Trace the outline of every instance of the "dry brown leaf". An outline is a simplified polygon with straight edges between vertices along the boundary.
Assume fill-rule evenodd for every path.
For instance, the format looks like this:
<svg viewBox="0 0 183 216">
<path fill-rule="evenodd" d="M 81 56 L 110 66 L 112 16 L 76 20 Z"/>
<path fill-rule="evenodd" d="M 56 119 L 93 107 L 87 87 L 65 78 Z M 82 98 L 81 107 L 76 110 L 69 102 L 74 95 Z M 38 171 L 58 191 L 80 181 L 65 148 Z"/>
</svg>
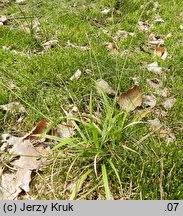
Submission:
<svg viewBox="0 0 183 216">
<path fill-rule="evenodd" d="M 154 2 L 153 5 L 153 9 L 154 11 L 158 9 L 159 5 L 159 3 L 158 2 Z"/>
<path fill-rule="evenodd" d="M 118 99 L 118 104 L 120 105 L 121 109 L 128 111 L 132 111 L 136 109 L 136 108 L 141 106 L 142 104 L 142 96 L 141 92 L 140 87 L 135 85 L 134 87 L 125 92 L 121 92 Z"/>
<path fill-rule="evenodd" d="M 166 98 L 162 104 L 165 109 L 168 110 L 166 109 L 171 109 L 176 101 L 177 100 L 173 97 L 169 98 Z"/>
<path fill-rule="evenodd" d="M 157 79 L 147 79 L 147 83 L 148 83 L 150 87 L 154 89 L 154 93 L 159 96 L 161 96 L 165 98 L 168 97 L 168 96 L 170 93 L 168 89 L 169 88 L 164 87 L 166 88 L 162 88 L 163 84 L 163 82 L 161 80 Z"/>
<path fill-rule="evenodd" d="M 149 107 L 152 108 L 154 108 L 156 105 L 156 97 L 153 95 L 144 95 L 143 97 L 142 95 L 143 103 L 144 104 Z"/>
<path fill-rule="evenodd" d="M 115 44 L 111 42 L 107 42 L 105 45 L 105 47 L 109 50 L 111 54 L 118 54 L 118 52 L 117 48 Z"/>
<path fill-rule="evenodd" d="M 63 123 L 58 125 L 57 125 L 54 131 L 54 135 L 59 137 L 63 139 L 63 140 L 66 139 L 67 139 L 75 135 L 75 129 L 71 126 L 65 123 Z"/>
<path fill-rule="evenodd" d="M 105 15 L 109 13 L 111 10 L 110 8 L 105 8 L 100 11 L 101 14 L 105 14 Z"/>
<path fill-rule="evenodd" d="M 33 146 L 30 141 L 26 140 L 25 141 L 21 138 L 16 137 L 12 136 L 6 136 L 7 138 L 6 142 L 6 146 L 12 146 L 12 147 L 9 151 L 10 154 L 12 154 L 11 159 L 11 164 L 16 171 L 9 173 L 3 173 L 2 177 L 1 190 L 3 195 L 3 199 L 11 200 L 16 198 L 23 189 L 25 192 L 29 192 L 29 184 L 31 180 L 31 175 L 32 171 L 38 169 L 42 162 L 37 158 L 41 155 L 40 154 Z M 19 157 L 17 160 L 17 155 L 19 155 Z"/>
<path fill-rule="evenodd" d="M 101 94 L 102 92 L 100 91 L 102 91 L 109 95 L 110 96 L 115 96 L 115 92 L 112 88 L 105 80 L 101 79 L 102 80 L 98 80 L 97 83 L 96 88 L 98 93 Z"/>
<path fill-rule="evenodd" d="M 40 138 L 36 136 L 36 135 L 44 133 L 51 124 L 52 123 L 45 120 L 41 120 L 32 130 L 32 131 L 28 133 L 28 134 L 23 137 L 23 140 L 30 140 L 30 141 L 39 139 Z"/>
<path fill-rule="evenodd" d="M 161 127 L 162 126 L 160 121 L 157 117 L 156 119 L 150 120 L 148 120 L 148 124 L 149 124 L 152 130 L 155 130 Z"/>
<path fill-rule="evenodd" d="M 163 37 L 159 36 L 156 35 L 156 37 L 154 34 L 150 34 L 148 38 L 148 44 L 150 45 L 154 45 L 152 46 L 157 45 L 163 45 L 164 44 L 164 40 Z"/>
<path fill-rule="evenodd" d="M 24 107 L 18 102 L 11 102 L 9 103 L 4 105 L 0 105 L 0 108 L 4 110 L 5 111 L 13 113 L 13 114 L 18 113 L 26 113 L 26 111 Z"/>
<path fill-rule="evenodd" d="M 153 89 L 157 89 L 156 90 L 161 88 L 163 84 L 161 80 L 154 78 L 156 79 L 148 79 L 146 80 L 150 87 L 152 87 Z"/>
<path fill-rule="evenodd" d="M 4 25 L 5 24 L 7 20 L 6 16 L 0 16 L 0 23 L 2 23 Z"/>
<path fill-rule="evenodd" d="M 14 2 L 20 5 L 22 5 L 26 4 L 26 0 L 17 0 Z"/>
<path fill-rule="evenodd" d="M 154 20 L 155 23 L 159 24 L 164 23 L 164 21 L 160 16 L 156 16 Z"/>
<path fill-rule="evenodd" d="M 139 31 L 143 32 L 147 32 L 152 26 L 151 23 L 150 25 L 148 21 L 139 21 L 138 23 L 138 27 Z"/>
<path fill-rule="evenodd" d="M 52 40 L 45 42 L 43 45 L 44 49 L 46 50 L 54 47 L 58 45 L 58 40 Z"/>
<path fill-rule="evenodd" d="M 31 22 L 25 22 L 21 25 L 21 29 L 27 33 L 29 33 L 30 34 L 33 29 L 36 33 L 39 33 L 40 29 L 39 30 L 40 23 L 38 19 L 36 19 Z"/>
<path fill-rule="evenodd" d="M 81 46 L 73 44 L 69 41 L 68 40 L 66 46 L 69 47 L 78 49 L 82 51 L 87 51 L 91 49 L 87 46 Z"/>
<path fill-rule="evenodd" d="M 167 128 L 166 129 L 160 130 L 160 136 L 161 138 L 165 138 L 167 143 L 167 144 L 172 143 L 176 141 L 176 137 L 174 133 L 173 133 L 171 129 Z"/>
<path fill-rule="evenodd" d="M 70 77 L 71 82 L 73 80 L 78 80 L 80 77 L 82 73 L 80 69 L 79 69 L 72 75 L 74 76 Z"/>
<path fill-rule="evenodd" d="M 134 36 L 134 33 L 125 31 L 126 30 L 118 30 L 116 34 L 117 36 L 116 35 L 115 39 L 122 39 L 127 38 L 130 34 L 130 36 Z"/>
<path fill-rule="evenodd" d="M 147 67 L 148 71 L 153 72 L 156 74 L 162 74 L 163 71 L 161 67 L 159 67 L 157 62 L 153 62 L 153 63 L 147 65 Z"/>
<path fill-rule="evenodd" d="M 167 58 L 168 54 L 167 50 L 162 46 L 159 46 L 159 44 L 156 48 L 156 55 L 160 57 L 164 60 Z"/>
</svg>

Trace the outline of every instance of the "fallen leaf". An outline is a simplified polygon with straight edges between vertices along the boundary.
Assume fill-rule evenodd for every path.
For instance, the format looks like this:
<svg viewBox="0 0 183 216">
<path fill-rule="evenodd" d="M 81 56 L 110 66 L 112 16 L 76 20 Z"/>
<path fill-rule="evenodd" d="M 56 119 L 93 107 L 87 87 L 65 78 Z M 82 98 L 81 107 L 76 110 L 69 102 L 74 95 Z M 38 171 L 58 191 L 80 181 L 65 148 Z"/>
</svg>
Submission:
<svg viewBox="0 0 183 216">
<path fill-rule="evenodd" d="M 111 54 L 117 54 L 118 52 L 118 51 L 115 44 L 111 42 L 107 42 L 105 45 L 108 50 L 109 50 Z"/>
<path fill-rule="evenodd" d="M 17 0 L 14 2 L 20 5 L 22 5 L 26 4 L 26 0 Z"/>
<path fill-rule="evenodd" d="M 7 20 L 6 16 L 0 16 L 0 22 L 4 24 L 5 24 L 5 23 Z"/>
<path fill-rule="evenodd" d="M 40 29 L 39 30 L 40 23 L 38 19 L 36 19 L 30 22 L 25 22 L 21 25 L 21 29 L 27 33 L 29 33 L 30 34 L 33 29 L 36 33 L 39 33 Z"/>
<path fill-rule="evenodd" d="M 46 50 L 56 46 L 57 44 L 58 46 L 58 40 L 52 40 L 45 42 L 43 45 L 44 49 Z"/>
<path fill-rule="evenodd" d="M 156 95 L 161 96 L 165 98 L 169 95 L 169 90 L 166 88 L 162 88 L 163 84 L 163 82 L 161 80 L 157 79 L 147 79 L 147 83 L 148 83 L 150 87 L 154 89 L 154 93 L 156 93 Z"/>
<path fill-rule="evenodd" d="M 85 73 L 90 75 L 94 76 L 94 72 L 90 69 L 85 69 Z"/>
<path fill-rule="evenodd" d="M 159 5 L 159 3 L 158 2 L 154 2 L 153 5 L 153 9 L 154 11 L 158 9 Z"/>
<path fill-rule="evenodd" d="M 150 34 L 148 38 L 148 44 L 150 45 L 154 45 L 152 46 L 157 45 L 163 45 L 164 44 L 164 40 L 163 37 L 157 35 L 155 36 L 154 34 Z"/>
<path fill-rule="evenodd" d="M 30 185 L 32 171 L 38 169 L 42 162 L 38 158 L 40 155 L 40 153 L 36 151 L 31 142 L 27 140 L 24 140 L 21 138 L 16 137 L 12 136 L 7 136 L 6 144 L 7 146 L 11 146 L 13 147 L 8 150 L 10 154 L 13 154 L 10 159 L 11 163 L 10 163 L 16 171 L 9 173 L 3 173 L 2 176 L 1 190 L 3 195 L 3 199 L 11 200 L 17 198 L 17 197 L 22 190 L 26 192 L 29 192 L 29 183 Z M 19 155 L 18 159 L 17 160 L 17 155 Z"/>
<path fill-rule="evenodd" d="M 140 82 L 140 77 L 133 77 L 132 79 L 134 83 L 134 85 L 137 85 L 138 86 Z"/>
<path fill-rule="evenodd" d="M 128 111 L 132 111 L 136 109 L 136 108 L 141 106 L 142 102 L 142 96 L 141 92 L 140 87 L 135 85 L 135 86 L 130 89 L 129 90 L 125 92 L 121 92 L 118 99 L 118 104 L 120 105 L 121 109 Z"/>
<path fill-rule="evenodd" d="M 35 140 L 40 138 L 36 136 L 36 135 L 44 133 L 51 124 L 52 123 L 45 120 L 41 120 L 28 134 L 23 137 L 23 140 L 31 140 L 29 141 Z"/>
<path fill-rule="evenodd" d="M 71 81 L 76 79 L 77 81 L 79 79 L 82 73 L 80 69 L 78 69 L 74 74 L 71 78 L 70 76 L 70 79 Z"/>
<path fill-rule="evenodd" d="M 168 110 L 166 109 L 171 109 L 176 101 L 177 100 L 173 97 L 171 98 L 166 98 L 162 104 L 165 109 Z"/>
<path fill-rule="evenodd" d="M 157 93 L 160 97 L 161 96 L 165 98 L 169 96 L 167 95 L 171 94 L 169 93 L 169 89 L 165 87 L 166 88 L 163 88 L 157 89 Z"/>
<path fill-rule="evenodd" d="M 161 80 L 154 78 L 156 79 L 148 79 L 146 80 L 150 87 L 151 87 L 157 90 L 158 89 L 161 87 L 162 87 L 163 84 Z"/>
<path fill-rule="evenodd" d="M 156 55 L 160 57 L 164 60 L 167 58 L 168 54 L 167 50 L 162 46 L 159 46 L 159 44 L 156 48 Z"/>
<path fill-rule="evenodd" d="M 156 74 L 162 74 L 163 71 L 161 67 L 159 67 L 157 62 L 153 62 L 153 63 L 147 65 L 147 67 L 148 71 L 153 72 Z"/>
<path fill-rule="evenodd" d="M 0 108 L 4 110 L 5 111 L 10 112 L 14 114 L 15 113 L 26 113 L 26 111 L 24 107 L 18 102 L 11 102 L 9 103 L 4 105 L 0 105 Z"/>
<path fill-rule="evenodd" d="M 158 24 L 164 23 L 164 21 L 161 17 L 157 16 L 157 18 L 156 16 L 154 22 Z"/>
<path fill-rule="evenodd" d="M 152 130 L 155 130 L 161 127 L 162 126 L 160 121 L 157 117 L 156 119 L 150 120 L 147 121 L 150 126 Z"/>
<path fill-rule="evenodd" d="M 152 108 L 154 108 L 156 105 L 156 97 L 153 95 L 144 95 L 143 97 L 142 95 L 143 103 L 144 104 L 149 107 Z"/>
<path fill-rule="evenodd" d="M 152 26 L 151 23 L 150 25 L 148 21 L 139 21 L 138 23 L 138 27 L 139 31 L 143 32 L 147 32 Z"/>
<path fill-rule="evenodd" d="M 101 14 L 105 14 L 105 15 L 109 13 L 111 10 L 110 8 L 105 8 L 100 11 Z"/>
<path fill-rule="evenodd" d="M 63 140 L 66 139 L 67 139 L 75 135 L 75 128 L 74 128 L 71 126 L 65 123 L 64 123 L 57 125 L 54 131 L 54 135 L 59 137 L 63 139 Z"/>
<path fill-rule="evenodd" d="M 111 96 L 115 96 L 115 92 L 112 88 L 105 80 L 101 79 L 102 80 L 97 81 L 97 83 L 96 87 L 99 94 L 103 93 L 100 91 L 102 91 Z"/>
<path fill-rule="evenodd" d="M 70 41 L 67 41 L 67 42 L 66 46 L 69 47 L 78 49 L 82 51 L 87 51 L 91 49 L 87 46 L 81 46 L 72 44 Z"/>
<path fill-rule="evenodd" d="M 166 129 L 160 130 L 160 136 L 161 138 L 165 138 L 167 143 L 167 144 L 172 143 L 176 141 L 176 137 L 174 133 L 173 133 L 171 129 L 167 128 Z"/>
<path fill-rule="evenodd" d="M 116 35 L 115 39 L 122 39 L 127 38 L 130 34 L 130 36 L 134 36 L 134 33 L 125 31 L 126 30 L 118 30 L 116 34 L 117 36 Z"/>
</svg>

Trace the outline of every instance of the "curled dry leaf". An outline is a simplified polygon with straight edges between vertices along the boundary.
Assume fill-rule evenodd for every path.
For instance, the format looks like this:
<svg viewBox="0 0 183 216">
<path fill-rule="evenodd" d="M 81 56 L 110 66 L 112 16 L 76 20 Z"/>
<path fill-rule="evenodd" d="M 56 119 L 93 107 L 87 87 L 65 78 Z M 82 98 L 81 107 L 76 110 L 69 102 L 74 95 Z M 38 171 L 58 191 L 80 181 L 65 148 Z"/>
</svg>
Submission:
<svg viewBox="0 0 183 216">
<path fill-rule="evenodd" d="M 110 96 L 115 96 L 115 92 L 112 88 L 105 80 L 102 79 L 98 81 L 97 82 L 96 88 L 98 93 L 101 94 L 102 92 L 100 91 L 102 91 L 109 95 Z"/>
<path fill-rule="evenodd" d="M 148 120 L 148 124 L 149 124 L 152 130 L 155 130 L 161 127 L 162 126 L 160 121 L 157 117 L 156 119 L 150 120 Z"/>
<path fill-rule="evenodd" d="M 3 26 L 7 21 L 7 20 L 6 16 L 1 16 L 0 14 L 0 24 L 1 22 Z"/>
<path fill-rule="evenodd" d="M 164 21 L 161 17 L 157 16 L 157 18 L 156 16 L 154 22 L 158 24 L 164 23 Z"/>
<path fill-rule="evenodd" d="M 150 34 L 148 38 L 148 44 L 151 45 L 163 45 L 164 44 L 164 40 L 163 37 L 157 35 L 156 37 L 154 34 Z"/>
<path fill-rule="evenodd" d="M 163 71 L 161 67 L 159 67 L 157 62 L 153 62 L 153 63 L 147 65 L 147 67 L 148 71 L 153 72 L 156 74 L 162 74 Z"/>
<path fill-rule="evenodd" d="M 141 106 L 142 104 L 142 96 L 140 88 L 140 86 L 135 85 L 134 87 L 125 92 L 121 92 L 118 99 L 118 103 L 121 109 L 128 111 L 132 111 L 136 109 L 136 108 Z"/>
<path fill-rule="evenodd" d="M 87 51 L 91 49 L 87 46 L 81 46 L 72 44 L 70 41 L 67 41 L 67 42 L 66 46 L 69 47 L 78 49 L 82 51 Z"/>
<path fill-rule="evenodd" d="M 167 144 L 172 143 L 176 141 L 176 137 L 174 133 L 173 133 L 171 129 L 167 128 L 167 129 L 160 130 L 160 136 L 161 138 L 165 138 L 167 143 Z"/>
<path fill-rule="evenodd" d="M 45 42 L 43 45 L 44 49 L 46 50 L 56 46 L 57 44 L 58 46 L 58 40 L 52 40 Z"/>
<path fill-rule="evenodd" d="M 147 79 L 147 82 L 151 88 L 153 88 L 155 93 L 157 94 L 155 95 L 161 96 L 165 98 L 169 95 L 169 91 L 168 88 L 162 88 L 163 84 L 161 80 L 157 79 Z"/>
<path fill-rule="evenodd" d="M 74 76 L 70 77 L 70 79 L 71 81 L 76 79 L 77 81 L 79 79 L 82 73 L 80 69 L 79 69 L 72 75 Z"/>
<path fill-rule="evenodd" d="M 138 23 L 138 27 L 139 31 L 143 32 L 147 32 L 152 26 L 151 23 L 150 25 L 148 21 L 139 21 Z"/>
<path fill-rule="evenodd" d="M 4 105 L 0 105 L 0 108 L 4 110 L 5 111 L 6 111 L 10 112 L 14 114 L 17 113 L 26 113 L 26 111 L 24 107 L 18 102 L 12 102 Z"/>
<path fill-rule="evenodd" d="M 111 10 L 110 8 L 105 8 L 100 11 L 101 14 L 105 14 L 105 15 L 109 13 Z"/>
<path fill-rule="evenodd" d="M 117 48 L 115 44 L 111 42 L 107 42 L 105 45 L 105 47 L 109 50 L 111 54 L 117 54 L 118 52 Z"/>
<path fill-rule="evenodd" d="M 134 36 L 134 33 L 125 31 L 126 30 L 118 30 L 116 34 L 117 36 L 116 35 L 115 39 L 122 39 L 127 38 L 130 34 L 130 36 Z"/>
<path fill-rule="evenodd" d="M 162 46 L 159 46 L 159 44 L 156 48 L 156 55 L 160 57 L 164 60 L 167 58 L 168 54 L 167 50 Z"/>
<path fill-rule="evenodd" d="M 52 123 L 45 120 L 41 120 L 32 130 L 32 131 L 23 137 L 23 140 L 30 140 L 30 141 L 39 139 L 40 138 L 36 136 L 36 135 L 44 133 L 51 124 Z"/>
<path fill-rule="evenodd" d="M 140 82 L 140 77 L 133 77 L 132 79 L 134 83 L 134 85 L 137 85 L 138 86 Z"/>
<path fill-rule="evenodd" d="M 168 110 L 166 109 L 171 109 L 176 101 L 177 100 L 173 97 L 171 98 L 166 98 L 162 104 L 165 109 Z"/>
<path fill-rule="evenodd" d="M 163 84 L 161 80 L 154 78 L 156 79 L 148 79 L 146 80 L 150 87 L 151 87 L 157 90 L 158 88 L 159 90 L 161 86 L 162 87 Z"/>
<path fill-rule="evenodd" d="M 156 97 L 153 95 L 144 95 L 143 97 L 142 95 L 143 103 L 144 104 L 149 107 L 152 108 L 154 108 L 156 105 Z"/>
</svg>

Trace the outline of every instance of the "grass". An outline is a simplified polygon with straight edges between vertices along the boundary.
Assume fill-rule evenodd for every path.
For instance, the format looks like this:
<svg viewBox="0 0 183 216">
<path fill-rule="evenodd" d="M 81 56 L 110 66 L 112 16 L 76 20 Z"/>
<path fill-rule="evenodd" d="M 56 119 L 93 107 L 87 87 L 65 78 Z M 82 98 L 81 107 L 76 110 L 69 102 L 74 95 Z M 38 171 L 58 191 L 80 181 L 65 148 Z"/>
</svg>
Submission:
<svg viewBox="0 0 183 216">
<path fill-rule="evenodd" d="M 81 0 L 74 6 L 75 1 L 40 1 L 39 5 L 37 1 L 31 0 L 24 5 L 18 6 L 14 3 L 9 4 L 0 12 L 8 17 L 30 16 L 35 17 L 43 16 L 39 19 L 41 31 L 38 38 L 33 29 L 30 34 L 21 30 L 21 26 L 25 19 L 15 19 L 6 26 L 0 27 L 0 105 L 15 101 L 19 101 L 27 109 L 27 114 L 21 123 L 17 123 L 18 116 L 10 113 L 6 114 L 0 109 L 0 133 L 7 132 L 18 135 L 23 131 L 29 131 L 40 120 L 44 118 L 53 122 L 58 121 L 73 104 L 79 108 L 80 112 L 88 113 L 90 117 L 90 123 L 83 122 L 79 116 L 72 120 L 77 127 L 77 133 L 74 139 L 59 142 L 53 150 L 58 157 L 40 173 L 35 174 L 31 183 L 30 196 L 37 199 L 156 199 L 183 199 L 182 170 L 182 115 L 182 93 L 183 89 L 182 80 L 182 32 L 179 27 L 182 22 L 180 13 L 183 9 L 183 5 L 180 0 L 168 1 L 159 0 L 159 7 L 155 12 L 151 0 L 144 9 L 140 6 L 147 1 L 133 0 L 121 2 L 116 0 L 110 1 L 105 0 L 97 1 Z M 100 97 L 96 92 L 94 80 L 105 79 L 115 90 L 124 91 L 133 86 L 133 77 L 139 77 L 140 85 L 144 94 L 150 94 L 151 91 L 146 83 L 146 79 L 159 78 L 163 79 L 163 87 L 167 87 L 176 98 L 176 102 L 172 109 L 168 111 L 168 116 L 164 118 L 152 111 L 139 120 L 139 112 L 127 113 L 120 111 L 118 107 L 114 105 L 114 101 L 104 94 Z M 154 55 L 150 55 L 140 50 L 140 44 L 146 44 L 150 32 L 163 36 L 172 32 L 172 36 L 165 41 L 165 45 L 171 58 L 164 61 Z M 144 140 L 145 135 L 149 134 L 149 127 L 146 121 L 158 117 L 165 126 L 171 128 L 176 135 L 176 141 L 168 145 L 157 133 L 153 133 Z M 106 42 L 113 42 L 112 38 L 119 29 L 134 32 L 135 36 L 120 40 L 117 44 L 121 53 L 126 49 L 126 54 L 120 56 L 111 54 L 105 47 Z M 151 63 L 156 60 L 160 66 L 166 69 L 166 77 L 158 77 L 143 66 L 143 62 Z M 140 33 L 137 28 L 138 20 L 147 20 L 155 26 L 147 33 Z M 47 51 L 42 55 L 37 54 L 43 50 L 42 43 L 55 38 L 59 41 L 59 45 Z M 66 46 L 68 40 L 73 44 L 91 47 L 89 51 L 84 51 Z M 68 80 L 78 68 L 83 72 L 79 80 Z M 154 23 L 154 18 L 157 13 L 166 21 L 160 25 Z M 111 12 L 106 15 L 100 13 L 101 8 L 116 8 L 117 11 Z M 91 117 L 99 109 L 101 116 L 98 122 Z M 157 108 L 161 109 L 161 98 L 158 98 Z M 90 69 L 94 74 L 87 74 L 85 69 Z M 3 46 L 11 47 L 9 51 L 3 49 Z M 62 154 L 66 155 L 65 159 L 59 159 Z M 142 120 L 143 124 L 134 124 Z M 12 82 L 16 87 L 10 87 Z M 10 50 L 17 50 L 16 54 Z M 108 19 L 112 16 L 112 21 Z"/>
</svg>

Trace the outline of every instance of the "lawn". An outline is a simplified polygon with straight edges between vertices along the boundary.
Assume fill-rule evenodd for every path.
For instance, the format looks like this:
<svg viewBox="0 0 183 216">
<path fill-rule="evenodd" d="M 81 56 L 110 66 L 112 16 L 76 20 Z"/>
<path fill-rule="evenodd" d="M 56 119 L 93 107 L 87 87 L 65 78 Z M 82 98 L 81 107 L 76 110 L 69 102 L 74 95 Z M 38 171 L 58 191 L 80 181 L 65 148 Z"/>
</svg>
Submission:
<svg viewBox="0 0 183 216">
<path fill-rule="evenodd" d="M 5 15 L 7 19 L 0 28 L 0 135 L 7 133 L 20 137 L 31 130 L 42 119 L 55 125 L 70 120 L 68 113 L 74 108 L 78 110 L 71 120 L 76 133 L 64 143 L 63 139 L 58 140 L 56 136 L 50 136 L 47 142 L 52 142 L 57 146 L 42 169 L 33 172 L 29 192 L 19 194 L 17 199 L 123 199 L 153 200 L 168 199 L 183 199 L 183 135 L 182 131 L 183 125 L 183 86 L 182 82 L 183 78 L 183 32 L 182 28 L 183 20 L 183 3 L 179 0 L 164 1 L 126 0 L 92 0 L 62 0 L 42 1 L 30 0 L 21 5 L 10 0 L 7 4 L 0 0 L 0 16 Z M 132 88 L 135 84 L 139 86 L 144 99 L 147 95 L 156 100 L 154 105 L 144 102 L 133 110 L 125 110 L 116 102 L 120 93 Z M 97 81 L 104 79 L 115 91 L 115 96 L 111 97 L 104 91 L 98 92 Z M 168 54 L 165 60 L 157 52 L 157 47 L 152 45 L 150 39 L 153 33 L 156 40 L 165 40 L 162 47 Z M 25 108 L 26 112 L 20 112 L 20 110 L 4 110 L 2 106 L 12 102 L 17 102 Z M 162 73 L 149 70 L 148 65 L 156 61 Z M 78 69 L 81 73 L 79 78 L 70 79 Z M 6 161 L 2 163 L 11 166 L 10 161 Z M 170 102 L 167 106 L 163 105 L 166 100 Z M 1 161 L 4 154 L 1 149 Z M 84 120 L 83 115 L 88 115 Z M 55 147 L 51 145 L 50 150 Z M 140 26 L 140 22 L 145 23 Z"/>
</svg>

